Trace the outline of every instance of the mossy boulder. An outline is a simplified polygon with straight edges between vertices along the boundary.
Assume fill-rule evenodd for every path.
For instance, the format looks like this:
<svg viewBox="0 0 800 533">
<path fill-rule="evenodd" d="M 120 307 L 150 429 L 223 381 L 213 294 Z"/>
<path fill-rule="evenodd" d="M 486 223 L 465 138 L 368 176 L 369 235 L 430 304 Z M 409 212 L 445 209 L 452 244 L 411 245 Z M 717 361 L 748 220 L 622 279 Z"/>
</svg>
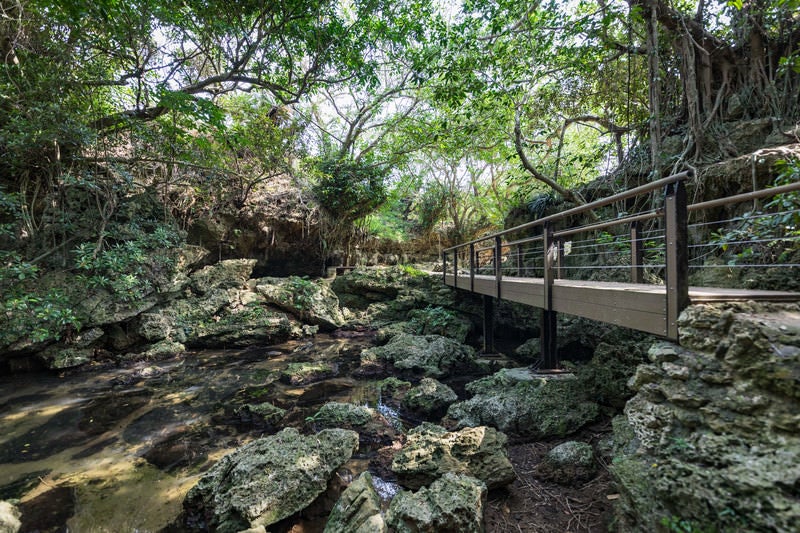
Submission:
<svg viewBox="0 0 800 533">
<path fill-rule="evenodd" d="M 481 480 L 490 489 L 508 485 L 517 478 L 508 457 L 506 449 L 507 437 L 493 428 L 485 427 L 466 428 L 456 432 L 450 432 L 439 426 L 427 422 L 409 431 L 405 445 L 394 457 L 391 468 L 403 486 L 415 489 L 428 484 L 448 473 L 464 474 Z"/>
<path fill-rule="evenodd" d="M 585 398 L 580 382 L 573 376 L 537 376 L 529 369 L 503 369 L 493 375 L 475 381 L 466 385 L 466 390 L 474 396 L 468 400 L 451 404 L 446 415 L 460 427 L 490 425 L 504 432 L 528 438 L 540 439 L 555 436 L 563 436 L 578 430 L 598 416 L 599 408 L 597 404 Z"/>
<path fill-rule="evenodd" d="M 364 472 L 350 484 L 342 494 L 329 515 L 324 531 L 326 533 L 384 533 L 388 530 L 381 512 L 381 500 L 373 486 L 372 477 L 369 472 Z"/>
<path fill-rule="evenodd" d="M 377 410 L 367 406 L 340 402 L 328 402 L 307 420 L 314 429 L 329 428 L 342 428 L 349 429 L 359 432 L 360 442 L 364 445 L 380 444 L 387 445 L 391 443 L 396 435 L 391 423 Z"/>
<path fill-rule="evenodd" d="M 255 259 L 233 259 L 221 261 L 213 265 L 208 266 L 194 273 L 190 277 L 192 290 L 199 295 L 203 295 L 215 289 L 237 289 L 243 287 L 250 277 L 257 262 Z"/>
<path fill-rule="evenodd" d="M 345 320 L 339 305 L 339 300 L 336 295 L 324 281 L 314 281 L 294 276 L 286 278 L 261 278 L 256 280 L 256 291 L 269 303 L 292 314 L 305 323 L 320 326 L 323 330 L 330 331 L 345 325 Z"/>
<path fill-rule="evenodd" d="M 275 435 L 253 441 L 219 460 L 188 493 L 184 501 L 184 525 L 189 531 L 212 530 L 222 533 L 235 532 L 257 527 L 267 527 L 303 509 L 325 491 L 332 474 L 350 458 L 358 445 L 358 435 L 354 432 L 341 429 L 328 429 L 311 436 L 302 436 L 295 428 L 286 428 Z"/>
<path fill-rule="evenodd" d="M 402 491 L 394 497 L 386 514 L 386 521 L 391 531 L 399 533 L 410 533 L 448 531 L 463 533 L 481 533 L 485 532 L 484 519 L 484 507 L 486 503 L 487 491 L 485 484 L 477 479 L 462 475 L 448 473 L 427 487 L 422 488 L 416 493 Z"/>
<path fill-rule="evenodd" d="M 555 446 L 548 452 L 543 461 L 536 466 L 535 471 L 536 476 L 541 479 L 567 485 L 586 482 L 594 477 L 597 469 L 593 448 L 588 443 L 575 441 L 568 441 Z"/>
<path fill-rule="evenodd" d="M 457 395 L 451 388 L 432 378 L 422 378 L 418 385 L 410 389 L 405 395 L 402 401 L 402 407 L 407 410 L 424 417 L 438 418 L 442 416 L 446 413 L 448 406 L 458 399 Z"/>
<path fill-rule="evenodd" d="M 478 359 L 473 348 L 448 338 L 436 335 L 429 335 L 425 336 L 406 334 L 397 334 L 386 345 L 365 350 L 361 355 L 362 362 L 371 363 L 378 361 L 384 361 L 392 363 L 395 369 L 402 373 L 414 376 L 425 376 L 439 378 L 455 375 L 474 374 L 485 374 L 488 370 L 488 364 Z"/>
</svg>

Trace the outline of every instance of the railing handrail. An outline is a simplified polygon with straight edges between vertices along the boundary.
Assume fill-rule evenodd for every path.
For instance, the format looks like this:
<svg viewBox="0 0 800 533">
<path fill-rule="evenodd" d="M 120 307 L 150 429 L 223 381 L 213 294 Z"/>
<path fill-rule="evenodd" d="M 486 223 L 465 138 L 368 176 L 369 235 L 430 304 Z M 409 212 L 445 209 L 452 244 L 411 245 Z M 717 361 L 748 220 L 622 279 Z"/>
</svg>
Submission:
<svg viewBox="0 0 800 533">
<path fill-rule="evenodd" d="M 528 229 L 578 214 L 619 201 L 624 200 L 644 194 L 690 178 L 695 174 L 692 170 L 687 170 L 623 192 L 576 207 L 504 230 L 471 240 L 442 250 L 444 253 L 487 240 L 503 236 L 509 233 Z"/>
</svg>

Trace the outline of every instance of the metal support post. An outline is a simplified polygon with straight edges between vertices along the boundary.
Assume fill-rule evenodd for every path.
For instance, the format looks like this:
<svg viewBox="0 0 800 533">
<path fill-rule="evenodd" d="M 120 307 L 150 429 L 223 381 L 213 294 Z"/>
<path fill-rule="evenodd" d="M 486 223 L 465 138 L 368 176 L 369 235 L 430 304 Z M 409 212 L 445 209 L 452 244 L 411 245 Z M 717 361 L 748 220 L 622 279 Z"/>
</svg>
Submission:
<svg viewBox="0 0 800 533">
<path fill-rule="evenodd" d="M 495 353 L 494 344 L 494 298 L 487 295 L 483 295 L 483 353 Z"/>
<path fill-rule="evenodd" d="M 552 308 L 553 266 L 557 255 L 556 244 L 553 238 L 553 229 L 550 223 L 545 223 L 543 238 L 544 262 L 543 282 L 544 288 L 544 298 L 541 322 L 541 332 L 540 343 L 542 358 L 541 370 L 545 371 L 558 369 L 559 365 L 557 350 L 557 314 Z"/>
<path fill-rule="evenodd" d="M 678 342 L 678 329 L 677 322 L 679 314 L 689 304 L 688 285 L 688 257 L 687 242 L 688 238 L 687 217 L 687 196 L 683 181 L 678 181 L 673 184 L 667 185 L 664 205 L 665 209 L 666 269 L 666 302 L 667 338 Z"/>
</svg>

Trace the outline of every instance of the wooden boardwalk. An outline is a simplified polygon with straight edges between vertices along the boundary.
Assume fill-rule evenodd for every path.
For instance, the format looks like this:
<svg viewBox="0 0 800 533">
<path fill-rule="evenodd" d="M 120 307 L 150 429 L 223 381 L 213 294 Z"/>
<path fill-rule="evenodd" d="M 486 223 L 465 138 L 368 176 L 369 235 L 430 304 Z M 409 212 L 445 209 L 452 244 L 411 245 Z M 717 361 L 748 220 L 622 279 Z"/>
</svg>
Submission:
<svg viewBox="0 0 800 533">
<path fill-rule="evenodd" d="M 557 313 L 565 313 L 646 332 L 679 342 L 678 319 L 680 313 L 687 305 L 706 302 L 747 301 L 800 301 L 800 293 L 776 291 L 699 287 L 689 286 L 689 213 L 800 191 L 798 182 L 689 205 L 684 182 L 694 176 L 691 170 L 648 183 L 630 190 L 442 250 L 444 284 L 484 295 L 484 349 L 492 344 L 492 328 L 493 302 L 499 298 L 541 308 L 541 348 L 543 369 L 558 369 Z M 619 243 L 630 253 L 630 283 L 566 280 L 563 271 L 576 268 L 591 270 L 593 266 L 565 265 L 576 235 L 584 234 L 578 255 L 599 257 L 597 249 L 608 228 L 627 227 L 628 238 Z M 576 217 L 613 204 L 622 205 L 646 194 L 650 202 L 654 194 L 663 189 L 663 199 L 651 208 L 632 214 L 617 211 L 617 216 L 586 225 L 573 226 Z M 663 252 L 659 267 L 663 272 L 664 285 L 644 284 L 645 248 L 655 249 Z M 542 278 L 514 277 L 532 263 L 544 273 Z M 478 265 L 484 269 L 491 264 L 494 275 L 478 274 Z M 718 247 L 718 243 L 698 243 L 699 247 Z M 796 269 L 798 264 L 771 265 Z M 647 232 L 642 228 L 645 222 L 652 227 Z M 618 268 L 599 264 L 598 268 Z"/>
<path fill-rule="evenodd" d="M 551 283 L 552 310 L 646 332 L 670 338 L 667 309 L 667 286 L 614 282 L 599 282 L 556 279 Z M 453 274 L 447 274 L 444 281 L 448 285 L 492 297 L 499 298 L 546 309 L 545 301 L 544 278 L 502 277 L 499 283 L 494 275 L 479 275 L 459 274 L 456 281 Z M 794 302 L 800 300 L 800 293 L 776 291 L 699 287 L 689 286 L 689 299 L 691 304 L 700 303 L 742 301 Z"/>
</svg>

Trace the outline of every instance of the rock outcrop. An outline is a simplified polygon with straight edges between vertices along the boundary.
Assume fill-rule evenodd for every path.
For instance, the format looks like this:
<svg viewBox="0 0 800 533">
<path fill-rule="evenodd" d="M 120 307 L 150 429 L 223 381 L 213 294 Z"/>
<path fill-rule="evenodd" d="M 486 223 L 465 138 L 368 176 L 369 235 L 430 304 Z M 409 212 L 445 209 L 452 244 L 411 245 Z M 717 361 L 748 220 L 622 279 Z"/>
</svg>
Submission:
<svg viewBox="0 0 800 533">
<path fill-rule="evenodd" d="M 188 493 L 184 501 L 185 525 L 189 530 L 213 530 L 220 533 L 233 532 L 261 526 L 266 527 L 303 509 L 325 490 L 332 474 L 349 459 L 358 446 L 358 434 L 352 431 L 337 429 L 328 429 L 307 437 L 303 436 L 294 428 L 286 428 L 275 435 L 254 441 L 219 460 Z"/>
<path fill-rule="evenodd" d="M 368 472 L 364 472 L 350 484 L 340 497 L 330 514 L 324 530 L 325 533 L 384 533 L 388 530 L 381 512 L 381 500 L 373 486 L 372 477 Z"/>
<path fill-rule="evenodd" d="M 463 533 L 483 533 L 485 529 L 483 513 L 487 494 L 486 486 L 479 480 L 466 476 L 448 473 L 438 480 L 414 493 L 402 491 L 394 497 L 386 514 L 386 521 L 391 531 L 398 533 L 409 533 L 449 531 Z"/>
<path fill-rule="evenodd" d="M 447 417 L 455 421 L 459 427 L 490 425 L 506 433 L 537 439 L 570 434 L 596 418 L 599 412 L 598 404 L 585 399 L 581 384 L 574 376 L 537 376 L 529 369 L 503 369 L 493 375 L 475 381 L 466 385 L 466 390 L 474 396 L 468 400 L 452 404 L 448 410 Z"/>
<path fill-rule="evenodd" d="M 339 301 L 336 295 L 324 281 L 312 281 L 302 278 L 293 276 L 286 278 L 263 278 L 255 280 L 256 290 L 268 303 L 276 306 L 285 311 L 291 313 L 305 323 L 320 326 L 323 330 L 330 331 L 345 325 L 345 320 L 339 305 Z"/>
<path fill-rule="evenodd" d="M 617 517 L 623 531 L 651 530 L 686 523 L 694 530 L 749 531 L 792 531 L 800 521 L 800 507 L 797 497 L 800 480 L 800 319 L 800 304 L 738 304 L 698 305 L 687 308 L 680 318 L 681 346 L 663 342 L 655 343 L 649 351 L 650 363 L 640 366 L 630 385 L 638 392 L 625 407 L 626 420 L 615 421 L 616 458 L 611 468 L 622 493 Z"/>
<path fill-rule="evenodd" d="M 391 468 L 402 485 L 414 489 L 427 485 L 448 473 L 464 474 L 481 480 L 490 489 L 508 485 L 517 478 L 508 457 L 506 449 L 507 439 L 504 434 L 488 427 L 466 428 L 457 432 L 450 432 L 439 426 L 428 423 L 424 423 L 409 432 L 406 443 L 393 459 Z"/>
<path fill-rule="evenodd" d="M 402 401 L 402 407 L 407 410 L 426 418 L 438 418 L 444 415 L 449 405 L 457 400 L 457 394 L 449 387 L 432 378 L 422 378 L 418 385 L 410 389 L 405 395 Z"/>
<path fill-rule="evenodd" d="M 365 350 L 361 354 L 362 363 L 370 364 L 379 361 L 385 361 L 393 364 L 394 368 L 401 373 L 406 373 L 413 376 L 424 376 L 438 378 L 472 373 L 479 374 L 485 374 L 488 370 L 488 364 L 478 359 L 474 349 L 446 337 L 435 335 L 422 336 L 400 333 L 392 338 L 386 345 Z"/>
<path fill-rule="evenodd" d="M 592 446 L 586 443 L 575 441 L 567 441 L 556 446 L 549 451 L 542 462 L 535 467 L 536 476 L 541 479 L 567 485 L 585 482 L 594 477 L 597 467 Z"/>
</svg>

